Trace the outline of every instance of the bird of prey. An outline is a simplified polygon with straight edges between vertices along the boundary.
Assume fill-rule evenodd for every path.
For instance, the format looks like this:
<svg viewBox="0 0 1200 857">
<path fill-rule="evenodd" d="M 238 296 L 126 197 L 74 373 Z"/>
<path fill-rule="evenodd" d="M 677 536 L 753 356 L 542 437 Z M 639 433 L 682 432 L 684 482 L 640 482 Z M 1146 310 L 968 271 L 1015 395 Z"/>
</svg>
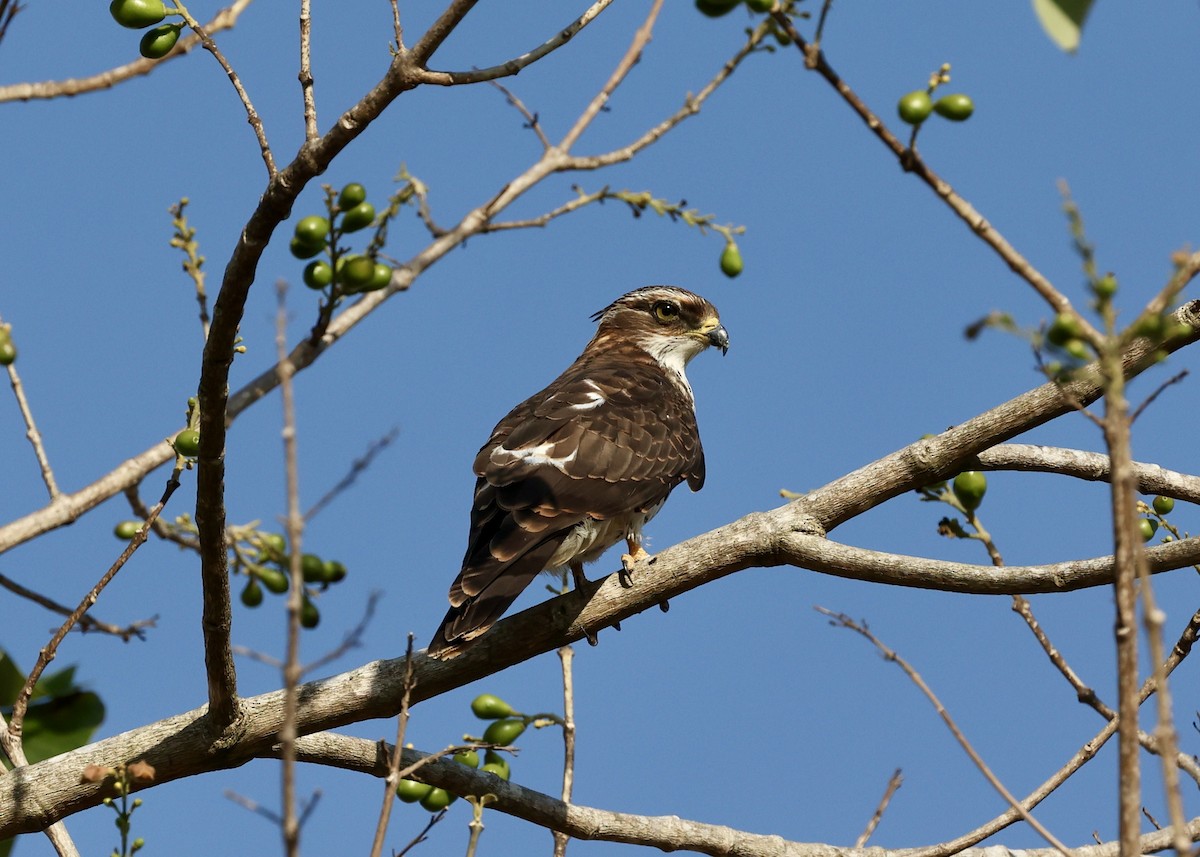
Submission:
<svg viewBox="0 0 1200 857">
<path fill-rule="evenodd" d="M 647 286 L 624 295 L 593 316 L 599 328 L 580 356 L 550 385 L 515 407 L 495 428 L 473 462 L 477 479 L 470 519 L 470 533 L 462 567 L 449 592 L 450 607 L 429 648 L 430 655 L 461 647 L 490 628 L 539 572 L 570 568 L 577 586 L 586 581 L 581 567 L 624 538 L 630 551 L 622 557 L 622 582 L 627 583 L 632 564 L 648 555 L 641 546 L 642 529 L 681 481 L 697 492 L 705 481 L 705 464 L 685 364 L 711 345 L 727 353 L 730 340 L 714 306 L 702 297 L 675 286 Z"/>
</svg>

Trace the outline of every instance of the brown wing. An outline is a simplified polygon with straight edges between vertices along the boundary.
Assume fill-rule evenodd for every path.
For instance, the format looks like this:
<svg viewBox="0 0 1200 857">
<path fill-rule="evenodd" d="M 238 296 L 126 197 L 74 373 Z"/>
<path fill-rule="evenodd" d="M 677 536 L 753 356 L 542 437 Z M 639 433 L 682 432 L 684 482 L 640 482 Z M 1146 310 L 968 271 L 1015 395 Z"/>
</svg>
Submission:
<svg viewBox="0 0 1200 857">
<path fill-rule="evenodd" d="M 654 508 L 684 479 L 696 491 L 704 484 L 704 460 L 690 396 L 644 352 L 608 353 L 597 359 L 582 359 L 540 393 L 520 404 L 498 425 L 475 459 L 477 481 L 469 541 L 461 571 L 450 590 L 451 607 L 429 650 L 434 653 L 457 639 L 471 639 L 491 626 L 547 563 L 575 526 L 588 518 L 599 519 Z"/>
</svg>

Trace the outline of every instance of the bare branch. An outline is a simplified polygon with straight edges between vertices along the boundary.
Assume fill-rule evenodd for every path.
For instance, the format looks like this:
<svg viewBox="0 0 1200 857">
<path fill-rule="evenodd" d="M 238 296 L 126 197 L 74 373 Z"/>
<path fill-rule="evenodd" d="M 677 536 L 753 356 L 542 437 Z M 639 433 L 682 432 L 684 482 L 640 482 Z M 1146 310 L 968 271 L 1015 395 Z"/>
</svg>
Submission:
<svg viewBox="0 0 1200 857">
<path fill-rule="evenodd" d="M 482 69 L 446 72 L 422 69 L 418 74 L 421 83 L 446 86 L 492 81 L 499 78 L 516 75 L 522 70 L 568 42 L 610 5 L 614 0 L 597 0 L 584 13 L 537 48 L 498 65 Z M 412 51 L 414 58 L 423 47 L 419 43 Z"/>
<path fill-rule="evenodd" d="M 959 728 L 942 703 L 916 670 L 905 660 L 876 637 L 864 624 L 857 622 L 844 614 L 837 613 L 818 606 L 817 611 L 831 618 L 832 624 L 855 631 L 872 643 L 888 661 L 896 663 L 931 703 L 956 740 L 992 786 L 1028 824 L 1059 852 L 1066 857 L 1073 857 L 1073 853 L 1023 807 L 990 769 Z"/>
<path fill-rule="evenodd" d="M 836 90 L 881 142 L 890 149 L 903 167 L 924 181 L 977 236 L 995 251 L 1011 270 L 1031 285 L 1056 312 L 1069 312 L 1076 318 L 1088 340 L 1095 341 L 1100 335 L 1085 317 L 1076 312 L 1067 299 L 976 210 L 922 160 L 916 151 L 907 147 L 834 71 L 820 50 L 814 50 L 796 29 L 791 19 L 781 9 L 771 13 L 774 20 L 791 38 L 806 61 L 806 66 L 819 74 Z"/>
<path fill-rule="evenodd" d="M 298 736 L 296 722 L 299 701 L 297 692 L 302 670 L 300 659 L 301 614 L 306 596 L 301 566 L 303 534 L 305 522 L 300 507 L 297 453 L 297 434 L 293 382 L 294 369 L 287 360 L 287 283 L 280 280 L 277 285 L 276 346 L 280 369 L 281 398 L 283 415 L 282 438 L 286 488 L 286 529 L 289 547 L 290 583 L 287 599 L 286 653 L 282 672 L 284 696 L 284 716 L 279 735 L 282 765 L 282 831 L 285 850 L 288 857 L 295 857 L 299 854 L 300 826 L 296 813 L 295 774 L 296 765 L 295 742 Z"/>
<path fill-rule="evenodd" d="M 646 46 L 651 38 L 653 29 L 663 5 L 663 0 L 654 1 L 644 21 L 635 34 L 632 42 L 605 84 L 589 103 L 568 132 L 558 144 L 563 151 L 569 151 L 599 113 L 607 104 L 613 93 L 624 81 L 632 69 L 638 62 Z"/>
<path fill-rule="evenodd" d="M 36 99 L 51 99 L 66 96 L 73 96 L 110 88 L 133 78 L 148 74 L 160 65 L 182 57 L 200 45 L 201 37 L 193 33 L 182 38 L 169 55 L 159 61 L 141 58 L 128 64 L 89 77 L 33 83 L 22 83 L 0 86 L 0 103 L 11 101 L 26 101 Z M 253 0 L 237 0 L 229 6 L 220 11 L 203 27 L 210 35 L 233 27 L 242 13 Z"/>
<path fill-rule="evenodd" d="M 26 427 L 26 436 L 33 448 L 34 453 L 51 501 L 56 501 L 60 495 L 51 466 L 24 391 L 15 363 L 10 363 L 6 367 L 12 389 Z"/>
<path fill-rule="evenodd" d="M 82 617 L 94 604 L 102 591 L 146 540 L 151 523 L 160 513 L 180 484 L 178 478 L 183 465 L 177 464 L 168 481 L 161 499 L 151 511 L 150 516 L 114 563 L 101 577 L 41 651 L 14 703 L 7 733 L 9 740 L 19 747 L 23 728 L 23 721 L 34 689 L 44 670 L 56 656 L 58 647 L 71 629 L 77 625 Z M 11 751 L 7 741 L 5 747 L 6 752 Z"/>
<path fill-rule="evenodd" d="M 863 848 L 877 827 L 893 796 L 902 784 L 903 780 L 901 769 L 897 768 L 889 779 L 886 789 L 876 809 L 864 830 L 856 840 L 854 846 L 857 850 Z"/>
<path fill-rule="evenodd" d="M 353 461 L 349 471 L 341 480 L 304 513 L 303 517 L 306 522 L 311 521 L 321 510 L 335 499 L 341 493 L 350 488 L 360 475 L 366 471 L 377 456 L 385 450 L 395 440 L 399 433 L 399 427 L 395 426 L 384 435 L 371 443 L 363 456 Z"/>
<path fill-rule="evenodd" d="M 157 616 L 135 622 L 130 625 L 123 627 L 97 619 L 84 613 L 79 619 L 77 626 L 82 633 L 99 632 L 119 637 L 127 643 L 131 638 L 145 639 L 144 629 L 156 626 Z M 0 573 L 0 586 L 19 596 L 38 604 L 46 609 L 63 616 L 72 616 L 72 609 L 32 590 L 5 576 Z"/>
</svg>

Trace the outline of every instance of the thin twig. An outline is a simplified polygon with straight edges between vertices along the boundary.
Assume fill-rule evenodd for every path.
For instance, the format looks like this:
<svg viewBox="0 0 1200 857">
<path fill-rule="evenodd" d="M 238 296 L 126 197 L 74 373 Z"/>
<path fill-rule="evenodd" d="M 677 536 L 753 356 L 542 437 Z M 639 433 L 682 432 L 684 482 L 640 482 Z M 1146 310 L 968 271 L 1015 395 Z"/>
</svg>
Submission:
<svg viewBox="0 0 1200 857">
<path fill-rule="evenodd" d="M 277 170 L 262 120 L 255 109 L 239 77 L 217 46 L 207 29 L 184 10 L 180 11 L 187 24 L 200 38 L 202 46 L 209 51 L 222 67 L 238 95 L 247 114 L 248 121 L 254 131 L 267 171 L 269 181 L 273 181 L 277 175 Z"/>
<path fill-rule="evenodd" d="M 414 635 L 409 633 L 407 640 L 403 691 L 400 710 L 397 720 L 397 736 L 389 763 L 388 773 L 385 778 L 383 799 L 371 849 L 371 857 L 380 857 L 392 809 L 395 802 L 395 791 L 400 779 L 400 770 L 402 766 L 402 753 L 409 716 L 409 706 L 414 685 L 413 658 Z M 417 841 L 421 841 L 429 830 L 429 826 L 419 836 Z"/>
<path fill-rule="evenodd" d="M 562 803 L 570 805 L 572 796 L 575 767 L 575 746 L 576 730 L 574 718 L 573 647 L 568 645 L 559 648 L 558 653 L 560 658 L 563 680 L 564 713 L 562 721 L 562 727 L 564 746 L 564 760 L 561 797 Z M 566 834 L 558 831 L 553 831 L 554 845 L 554 857 L 564 857 L 570 840 Z"/>
<path fill-rule="evenodd" d="M 304 520 L 300 508 L 297 454 L 297 432 L 293 383 L 294 370 L 287 358 L 287 283 L 280 280 L 277 284 L 276 344 L 280 370 L 281 397 L 283 416 L 282 439 L 284 456 L 287 506 L 286 529 L 290 551 L 290 584 L 287 600 L 287 628 L 286 657 L 283 669 L 284 697 L 284 718 L 279 733 L 282 764 L 282 830 L 286 855 L 296 857 L 299 853 L 300 827 L 296 812 L 295 793 L 295 773 L 296 767 L 295 744 L 297 733 L 296 717 L 298 705 L 297 687 L 301 677 L 300 649 L 301 615 L 305 596 L 301 560 Z"/>
<path fill-rule="evenodd" d="M 201 40 L 197 34 L 191 33 L 181 38 L 174 49 L 165 58 L 158 60 L 140 58 L 133 62 L 88 77 L 30 83 L 17 83 L 0 87 L 0 103 L 72 96 L 108 89 L 135 77 L 147 75 L 159 66 L 184 56 L 200 44 Z M 203 28 L 211 35 L 233 27 L 241 14 L 253 0 L 237 0 L 229 6 L 219 11 Z"/>
<path fill-rule="evenodd" d="M 876 809 L 863 831 L 855 841 L 854 848 L 859 849 L 863 848 L 877 827 L 893 796 L 902 784 L 903 780 L 901 769 L 897 768 L 891 777 Z"/>
<path fill-rule="evenodd" d="M 32 446 L 44 482 L 51 502 L 57 500 L 60 494 L 42 439 L 26 397 L 15 363 L 10 363 L 6 368 L 16 401 L 26 427 L 26 436 Z"/>
<path fill-rule="evenodd" d="M 1130 417 L 1130 424 L 1135 423 L 1142 413 L 1170 386 L 1181 382 L 1186 379 L 1189 372 L 1185 369 L 1160 384 L 1133 412 Z"/>
<path fill-rule="evenodd" d="M 345 633 L 343 640 L 336 648 L 314 661 L 303 666 L 302 673 L 307 674 L 313 672 L 340 658 L 349 651 L 362 646 L 362 639 L 374 616 L 378 604 L 382 597 L 382 592 L 378 590 L 369 592 L 364 613 L 357 625 Z"/>
<path fill-rule="evenodd" d="M 1073 857 L 1071 850 L 1061 842 L 1032 816 L 1008 790 L 986 764 L 959 728 L 939 699 L 910 664 L 880 641 L 867 627 L 845 615 L 817 606 L 816 610 L 829 617 L 835 625 L 855 631 L 866 638 L 879 650 L 886 660 L 896 663 L 914 683 L 932 704 L 957 741 L 991 785 L 1028 824 L 1065 857 Z"/>
<path fill-rule="evenodd" d="M 1171 695 L 1164 667 L 1163 627 L 1167 616 L 1156 604 L 1145 563 L 1140 568 L 1139 588 L 1142 599 L 1143 622 L 1149 646 L 1151 661 L 1156 665 L 1153 674 L 1157 688 L 1157 721 L 1154 731 L 1155 742 L 1160 756 L 1165 798 L 1173 836 L 1173 845 L 1179 857 L 1190 857 L 1191 851 L 1176 759 L 1179 755 L 1177 734 L 1174 724 Z"/>
<path fill-rule="evenodd" d="M 358 477 L 368 469 L 375 458 L 394 442 L 399 433 L 399 427 L 395 425 L 388 433 L 372 442 L 363 456 L 353 461 L 348 473 L 331 489 L 303 514 L 304 520 L 309 523 L 318 513 L 341 493 L 351 487 Z"/>
<path fill-rule="evenodd" d="M 875 135 L 891 150 L 903 167 L 924 181 L 975 234 L 998 254 L 1015 273 L 1031 285 L 1056 312 L 1068 312 L 1077 319 L 1085 338 L 1094 342 L 1100 335 L 1086 318 L 1077 312 L 1066 298 L 975 209 L 921 159 L 918 153 L 905 145 L 830 66 L 822 52 L 812 47 L 797 30 L 791 19 L 781 10 L 770 13 L 777 25 L 789 35 L 804 58 L 806 66 L 819 74 L 835 89 Z"/>
<path fill-rule="evenodd" d="M 448 86 L 477 83 L 518 74 L 522 70 L 567 43 L 611 4 L 614 0 L 598 0 L 581 15 L 565 27 L 556 30 L 555 35 L 534 49 L 498 65 L 487 68 L 446 72 L 422 68 L 416 73 L 420 83 Z M 442 29 L 443 21 L 439 20 L 412 50 L 408 56 L 422 66 L 427 57 L 424 53 L 427 49 L 426 42 L 434 33 L 434 29 Z M 465 14 L 467 10 L 447 9 L 444 17 L 452 12 Z M 454 4 L 458 6 L 475 4 L 476 0 L 468 4 Z"/>
<path fill-rule="evenodd" d="M 157 615 L 123 627 L 97 619 L 84 613 L 79 619 L 78 628 L 81 633 L 98 632 L 109 634 L 120 638 L 126 642 L 135 637 L 141 640 L 147 639 L 143 629 L 156 627 Z M 59 615 L 70 616 L 74 612 L 71 608 L 54 601 L 48 597 L 27 588 L 4 575 L 0 573 L 0 586 L 19 596 L 27 599 Z"/>
<path fill-rule="evenodd" d="M 638 62 L 652 35 L 653 29 L 663 5 L 663 0 L 655 0 L 641 25 L 636 32 L 630 46 L 607 81 L 592 99 L 559 144 L 562 151 L 569 151 L 599 113 L 604 109 L 614 92 L 624 81 L 632 69 Z"/>
<path fill-rule="evenodd" d="M 12 738 L 19 744 L 22 732 L 24 718 L 35 686 L 45 669 L 56 656 L 58 648 L 64 638 L 94 604 L 103 590 L 141 545 L 145 543 L 151 522 L 156 519 L 180 484 L 179 479 L 183 464 L 177 463 L 168 480 L 163 494 L 156 506 L 150 510 L 150 516 L 113 564 L 93 587 L 58 630 L 46 646 L 41 649 L 36 662 L 14 702 L 9 729 Z"/>
<path fill-rule="evenodd" d="M 508 103 L 520 112 L 526 121 L 526 127 L 530 128 L 536 135 L 546 150 L 552 145 L 541 127 L 537 114 L 532 113 L 516 95 L 497 81 L 491 80 L 490 84 L 504 94 Z"/>
<path fill-rule="evenodd" d="M 299 82 L 301 83 L 306 142 L 312 143 L 319 138 L 314 91 L 313 87 L 314 81 L 311 69 L 311 0 L 301 0 L 300 9 L 300 59 Z"/>
</svg>

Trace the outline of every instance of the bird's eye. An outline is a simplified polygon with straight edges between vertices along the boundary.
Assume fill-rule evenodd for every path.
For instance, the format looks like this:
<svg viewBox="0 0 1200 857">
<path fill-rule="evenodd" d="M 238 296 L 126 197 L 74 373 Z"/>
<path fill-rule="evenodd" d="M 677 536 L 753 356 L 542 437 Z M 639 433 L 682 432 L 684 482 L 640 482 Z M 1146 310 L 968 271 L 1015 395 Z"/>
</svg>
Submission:
<svg viewBox="0 0 1200 857">
<path fill-rule="evenodd" d="M 680 311 L 679 305 L 672 301 L 659 301 L 653 305 L 653 311 L 656 318 L 661 322 L 667 322 L 675 319 L 679 317 Z"/>
</svg>

